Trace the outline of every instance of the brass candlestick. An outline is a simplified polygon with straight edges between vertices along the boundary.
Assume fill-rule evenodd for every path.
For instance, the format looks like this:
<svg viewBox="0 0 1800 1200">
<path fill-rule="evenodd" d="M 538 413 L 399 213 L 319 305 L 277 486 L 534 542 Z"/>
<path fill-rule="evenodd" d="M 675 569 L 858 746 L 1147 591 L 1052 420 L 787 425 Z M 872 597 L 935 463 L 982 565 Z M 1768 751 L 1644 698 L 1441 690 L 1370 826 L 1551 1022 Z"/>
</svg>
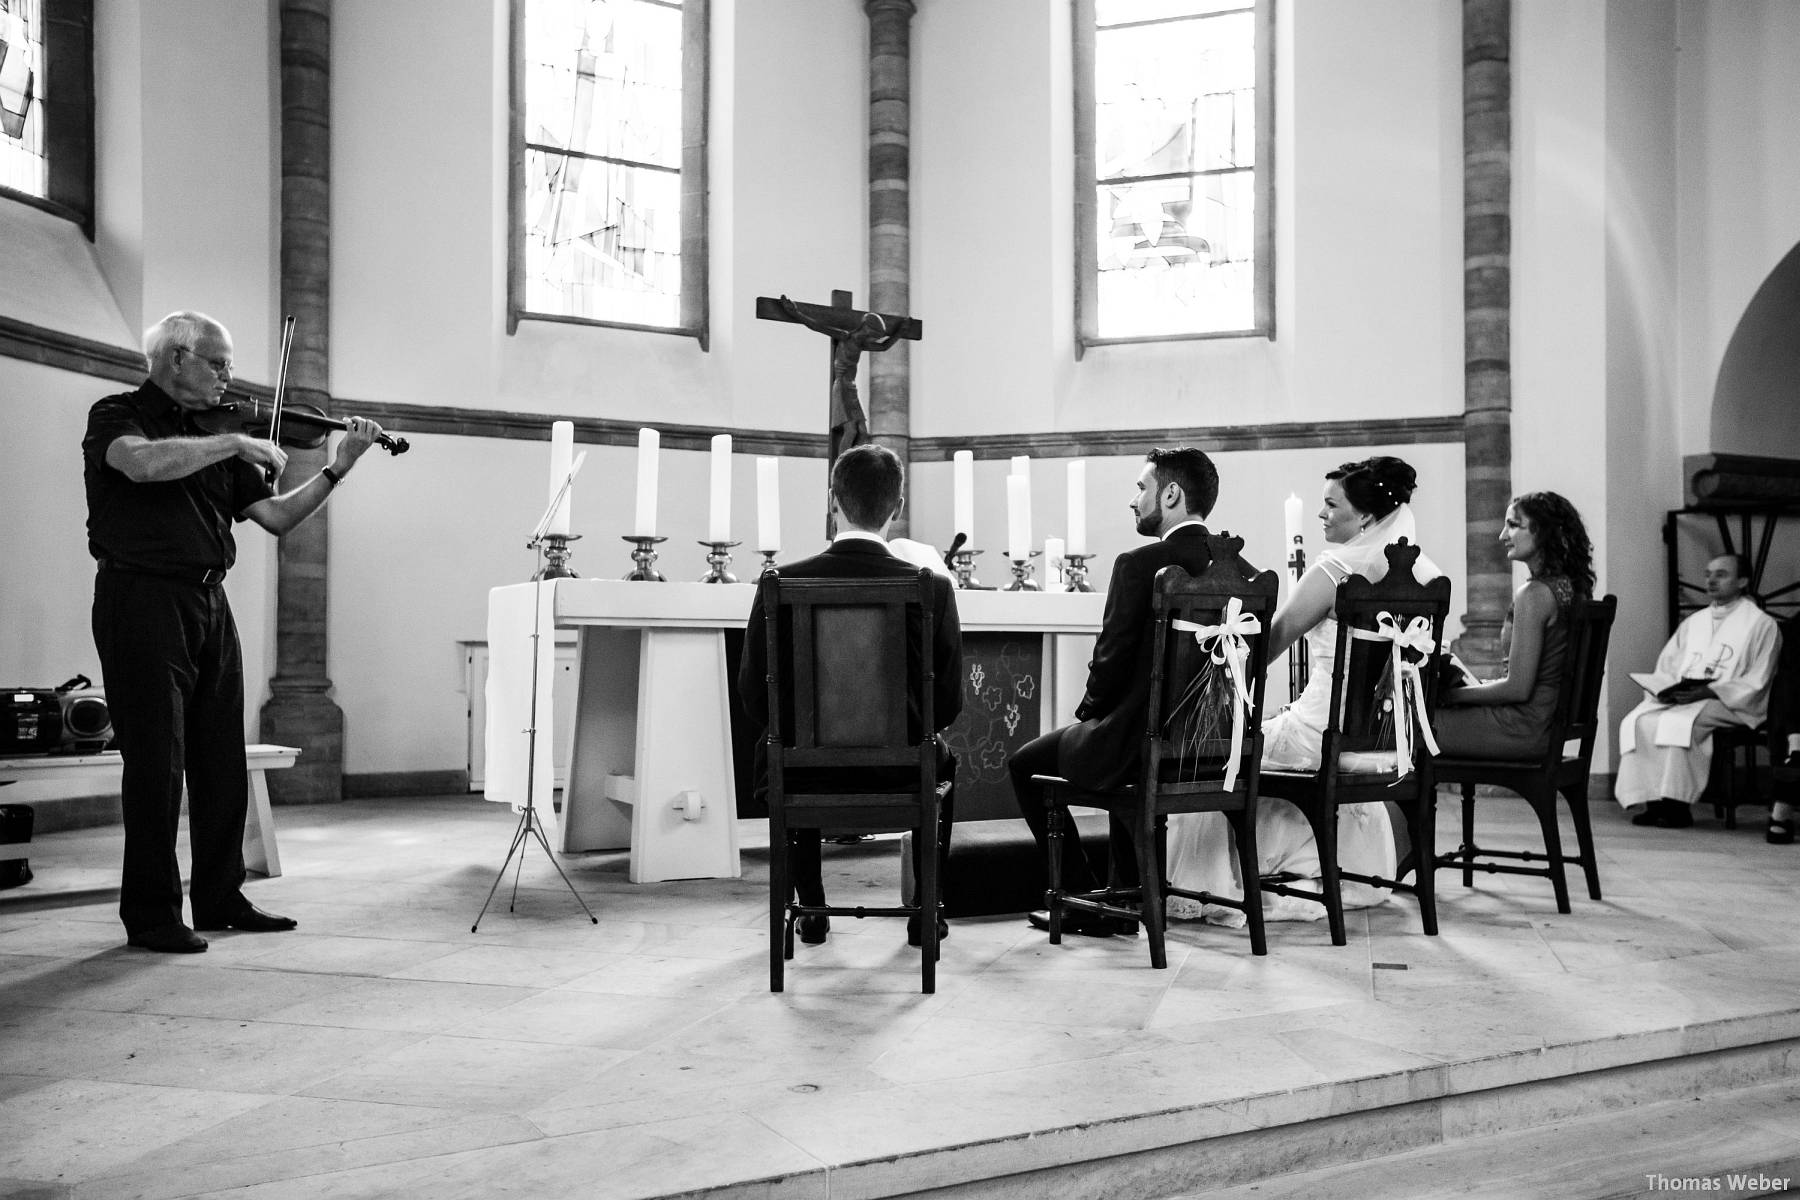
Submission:
<svg viewBox="0 0 1800 1200">
<path fill-rule="evenodd" d="M 699 581 L 703 583 L 738 583 L 737 577 L 727 569 L 731 561 L 730 549 L 742 543 L 735 541 L 703 541 L 698 543 L 709 547 L 707 558 L 710 571 Z"/>
<path fill-rule="evenodd" d="M 776 569 L 776 556 L 779 550 L 765 549 L 760 552 L 764 556 L 760 568 L 760 573 L 765 574 Z"/>
<path fill-rule="evenodd" d="M 960 589 L 981 589 L 982 585 L 974 577 L 974 557 L 983 552 L 978 549 L 963 549 L 953 552 L 951 567 L 955 576 L 956 586 Z"/>
<path fill-rule="evenodd" d="M 660 536 L 635 536 L 627 535 L 621 539 L 635 544 L 631 556 L 635 565 L 634 570 L 624 578 L 628 581 L 647 581 L 662 582 L 666 581 L 665 577 L 655 570 L 654 564 L 658 556 L 654 546 L 668 539 Z"/>
<path fill-rule="evenodd" d="M 1093 555 L 1087 554 L 1066 554 L 1064 560 L 1065 590 L 1069 592 L 1093 592 L 1093 587 L 1088 583 L 1086 562 Z"/>
<path fill-rule="evenodd" d="M 1032 566 L 1029 559 L 1038 555 L 1040 551 L 1031 551 L 1026 558 L 1010 558 L 1014 581 L 1003 590 L 1010 592 L 1017 591 L 1042 591 L 1041 587 L 1032 576 Z"/>
<path fill-rule="evenodd" d="M 534 581 L 564 578 L 578 578 L 578 574 L 568 567 L 569 552 L 568 543 L 579 539 L 580 535 L 544 534 L 541 545 L 545 561 L 543 566 L 533 577 Z"/>
</svg>

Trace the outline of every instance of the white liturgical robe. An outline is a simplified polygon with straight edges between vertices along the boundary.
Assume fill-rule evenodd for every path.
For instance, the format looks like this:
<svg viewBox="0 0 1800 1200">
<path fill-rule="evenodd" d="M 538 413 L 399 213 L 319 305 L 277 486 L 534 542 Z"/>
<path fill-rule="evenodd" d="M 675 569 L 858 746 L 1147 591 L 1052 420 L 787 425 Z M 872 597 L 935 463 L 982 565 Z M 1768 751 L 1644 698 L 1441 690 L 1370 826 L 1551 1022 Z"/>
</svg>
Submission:
<svg viewBox="0 0 1800 1200">
<path fill-rule="evenodd" d="M 1671 705 L 1647 696 L 1621 723 L 1619 734 L 1621 757 L 1615 795 L 1626 808 L 1664 798 L 1689 802 L 1698 799 L 1705 786 L 1711 765 L 1713 729 L 1732 723 L 1753 727 L 1765 720 L 1780 640 L 1778 625 L 1751 600 L 1741 599 L 1723 609 L 1713 605 L 1685 619 L 1661 652 L 1653 676 L 1639 678 L 1648 689 L 1665 687 L 1683 679 L 1707 679 L 1716 699 Z"/>
</svg>

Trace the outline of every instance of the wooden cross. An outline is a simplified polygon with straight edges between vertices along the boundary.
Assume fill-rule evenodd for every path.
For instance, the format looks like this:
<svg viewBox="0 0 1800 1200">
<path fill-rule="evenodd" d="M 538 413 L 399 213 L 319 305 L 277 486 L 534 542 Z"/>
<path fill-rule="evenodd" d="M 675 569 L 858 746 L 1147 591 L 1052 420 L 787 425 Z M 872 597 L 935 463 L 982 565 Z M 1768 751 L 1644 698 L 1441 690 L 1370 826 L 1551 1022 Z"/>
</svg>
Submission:
<svg viewBox="0 0 1800 1200">
<path fill-rule="evenodd" d="M 914 318 L 872 312 L 854 308 L 850 291 L 833 290 L 831 307 L 797 302 L 785 296 L 756 298 L 756 318 L 801 324 L 830 338 L 827 475 L 841 451 L 870 440 L 868 419 L 856 392 L 856 379 L 863 351 L 883 352 L 901 340 L 922 340 L 922 323 Z M 831 535 L 829 515 L 826 530 Z"/>
</svg>

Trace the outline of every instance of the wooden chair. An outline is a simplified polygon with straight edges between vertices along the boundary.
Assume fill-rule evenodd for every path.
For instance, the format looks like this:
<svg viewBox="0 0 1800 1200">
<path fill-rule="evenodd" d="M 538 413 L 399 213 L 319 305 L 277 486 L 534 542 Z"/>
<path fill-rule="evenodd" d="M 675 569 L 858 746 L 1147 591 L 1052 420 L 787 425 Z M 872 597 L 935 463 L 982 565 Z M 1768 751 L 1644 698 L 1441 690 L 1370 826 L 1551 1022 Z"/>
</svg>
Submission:
<svg viewBox="0 0 1800 1200">
<path fill-rule="evenodd" d="M 770 991 L 783 991 L 785 960 L 793 956 L 794 923 L 800 916 L 919 917 L 922 991 L 934 992 L 938 945 L 939 809 L 952 781 L 937 782 L 934 725 L 932 573 L 921 569 L 916 579 L 782 579 L 776 571 L 762 575 L 758 596 L 766 618 L 769 703 L 766 739 L 771 855 L 770 886 Z M 878 908 L 803 905 L 793 900 L 787 848 L 790 830 L 827 829 L 866 832 L 913 831 L 919 850 L 921 903 Z"/>
<path fill-rule="evenodd" d="M 1712 732 L 1713 755 L 1704 799 L 1712 803 L 1715 816 L 1722 818 L 1724 829 L 1737 829 L 1736 809 L 1744 805 L 1769 805 L 1773 800 L 1764 794 L 1759 777 L 1758 755 L 1769 743 L 1769 728 L 1766 721 L 1756 726 L 1727 725 Z M 1740 794 L 1737 785 L 1737 765 L 1741 755 L 1748 787 L 1747 794 Z"/>
<path fill-rule="evenodd" d="M 1053 775 L 1033 777 L 1048 789 L 1048 848 L 1050 943 L 1060 944 L 1062 919 L 1069 910 L 1143 923 L 1154 969 L 1166 969 L 1164 896 L 1171 893 L 1245 912 L 1253 954 L 1267 953 L 1258 878 L 1255 822 L 1262 739 L 1260 734 L 1269 630 L 1279 585 L 1274 572 L 1255 573 L 1239 556 L 1243 539 L 1213 535 L 1213 563 L 1197 577 L 1173 566 L 1159 571 L 1153 589 L 1154 655 L 1139 783 L 1116 791 L 1089 791 Z M 1166 827 L 1171 813 L 1222 812 L 1236 836 L 1244 896 L 1234 899 L 1169 886 L 1166 877 Z M 1081 895 L 1063 891 L 1061 875 L 1063 828 L 1068 804 L 1104 809 L 1130 821 L 1138 884 L 1123 885 L 1115 858 L 1106 889 Z M 1201 644 L 1192 626 L 1215 628 L 1232 619 L 1242 622 L 1237 640 L 1246 703 L 1239 708 L 1241 739 L 1234 754 L 1230 697 L 1237 694 L 1226 664 L 1214 658 L 1217 634 Z"/>
<path fill-rule="evenodd" d="M 1420 550 L 1403 540 L 1386 548 L 1389 571 L 1379 583 L 1354 574 L 1337 587 L 1334 608 L 1338 626 L 1328 723 L 1321 741 L 1321 767 L 1311 772 L 1263 770 L 1261 794 L 1295 803 L 1310 824 L 1316 842 L 1321 872 L 1318 893 L 1292 885 L 1292 880 L 1264 879 L 1263 890 L 1320 903 L 1326 910 L 1332 944 L 1347 944 L 1341 893 L 1342 878 L 1417 895 L 1424 933 L 1437 934 L 1433 871 L 1419 870 L 1413 883 L 1341 871 L 1337 847 L 1338 809 L 1351 804 L 1395 802 L 1405 813 L 1413 846 L 1432 848 L 1435 836 L 1435 779 L 1431 749 L 1422 734 L 1435 710 L 1443 630 L 1450 599 L 1450 581 L 1442 576 L 1422 585 L 1413 572 Z M 1415 704 L 1407 729 L 1411 768 L 1399 770 L 1394 665 L 1397 644 L 1401 661 L 1416 672 Z M 1385 634 L 1415 632 L 1414 644 L 1402 645 Z"/>
<path fill-rule="evenodd" d="M 1436 856 L 1436 869 L 1461 867 L 1464 887 L 1472 887 L 1474 871 L 1546 877 L 1552 882 L 1559 912 L 1571 912 L 1565 866 L 1578 864 L 1584 869 L 1590 898 L 1600 900 L 1601 892 L 1587 799 L 1591 761 L 1598 728 L 1598 710 L 1610 632 L 1617 613 L 1617 597 L 1574 601 L 1567 614 L 1567 646 L 1545 753 L 1537 759 L 1516 760 L 1439 757 L 1435 765 L 1438 782 L 1460 785 L 1462 800 L 1462 842 L 1456 851 Z M 1482 849 L 1475 843 L 1473 819 L 1477 785 L 1502 787 L 1521 796 L 1534 808 L 1542 831 L 1545 852 Z M 1570 806 L 1579 851 L 1574 857 L 1563 853 L 1558 823 L 1557 798 L 1560 791 Z M 1570 740 L 1578 743 L 1574 754 L 1567 753 Z M 1544 866 L 1516 865 L 1543 862 Z"/>
</svg>

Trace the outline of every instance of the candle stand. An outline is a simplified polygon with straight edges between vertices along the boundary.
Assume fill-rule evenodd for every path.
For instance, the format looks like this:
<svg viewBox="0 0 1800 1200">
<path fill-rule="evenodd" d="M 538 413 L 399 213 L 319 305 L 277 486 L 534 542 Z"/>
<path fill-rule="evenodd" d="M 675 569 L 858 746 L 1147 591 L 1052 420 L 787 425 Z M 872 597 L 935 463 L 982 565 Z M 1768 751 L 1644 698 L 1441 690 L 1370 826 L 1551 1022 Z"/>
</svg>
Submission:
<svg viewBox="0 0 1800 1200">
<path fill-rule="evenodd" d="M 969 590 L 984 590 L 979 582 L 974 576 L 974 557 L 983 552 L 980 550 L 963 549 L 953 552 L 951 567 L 955 577 L 956 586 L 960 589 Z"/>
<path fill-rule="evenodd" d="M 541 547 L 544 555 L 544 564 L 533 577 L 533 581 L 552 580 L 562 578 L 578 578 L 578 574 L 568 567 L 569 552 L 568 543 L 579 539 L 580 535 L 544 534 Z"/>
<path fill-rule="evenodd" d="M 730 549 L 742 543 L 734 541 L 703 541 L 699 543 L 710 548 L 707 557 L 709 571 L 699 582 L 711 584 L 739 582 L 737 577 L 728 570 L 731 559 Z"/>
<path fill-rule="evenodd" d="M 1088 583 L 1086 562 L 1093 555 L 1087 554 L 1064 554 L 1064 564 L 1065 590 L 1069 592 L 1093 592 L 1093 587 Z"/>
<path fill-rule="evenodd" d="M 1295 641 L 1288 649 L 1288 661 L 1290 700 L 1298 698 L 1308 682 L 1310 667 L 1308 649 L 1304 638 Z M 1306 569 L 1306 556 L 1302 539 L 1296 535 L 1293 539 L 1293 549 L 1287 564 L 1290 570 L 1293 585 L 1297 586 Z"/>
<path fill-rule="evenodd" d="M 1014 558 L 1010 559 L 1014 581 L 1003 590 L 1010 592 L 1017 591 L 1042 591 L 1041 587 L 1032 576 L 1031 557 L 1036 557 L 1040 552 L 1032 550 L 1026 558 Z"/>
<path fill-rule="evenodd" d="M 775 549 L 765 549 L 759 552 L 763 554 L 763 561 L 760 566 L 759 573 L 764 574 L 776 570 L 776 557 L 779 551 Z"/>
<path fill-rule="evenodd" d="M 658 556 L 654 546 L 668 539 L 660 536 L 627 536 L 621 539 L 635 544 L 631 556 L 635 565 L 634 570 L 624 578 L 628 581 L 647 581 L 662 582 L 666 581 L 665 577 L 655 570 L 654 564 Z"/>
</svg>

